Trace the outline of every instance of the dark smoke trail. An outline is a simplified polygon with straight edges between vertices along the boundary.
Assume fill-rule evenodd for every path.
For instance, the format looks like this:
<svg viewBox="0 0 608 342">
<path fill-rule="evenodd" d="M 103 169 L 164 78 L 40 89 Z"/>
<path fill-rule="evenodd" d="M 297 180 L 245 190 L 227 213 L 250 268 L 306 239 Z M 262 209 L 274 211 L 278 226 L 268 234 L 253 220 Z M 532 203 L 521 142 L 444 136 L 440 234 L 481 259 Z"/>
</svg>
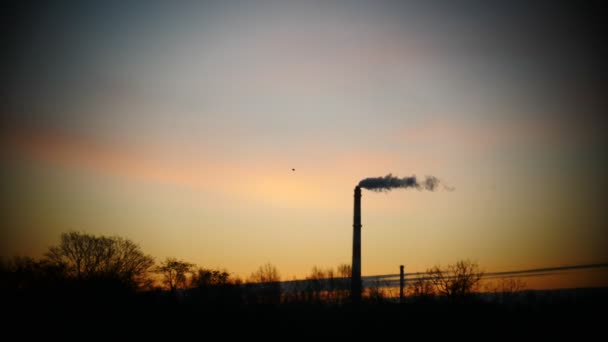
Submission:
<svg viewBox="0 0 608 342">
<path fill-rule="evenodd" d="M 399 178 L 400 177 L 395 177 L 391 174 L 389 174 L 384 177 L 379 177 L 365 178 L 359 182 L 359 187 L 374 191 L 388 191 L 394 188 L 415 188 L 418 190 L 425 190 L 434 191 L 439 187 L 440 181 L 437 177 L 431 176 L 427 176 L 423 181 L 419 182 L 415 176 Z M 449 191 L 453 191 L 453 188 L 443 185 L 444 188 Z"/>
</svg>

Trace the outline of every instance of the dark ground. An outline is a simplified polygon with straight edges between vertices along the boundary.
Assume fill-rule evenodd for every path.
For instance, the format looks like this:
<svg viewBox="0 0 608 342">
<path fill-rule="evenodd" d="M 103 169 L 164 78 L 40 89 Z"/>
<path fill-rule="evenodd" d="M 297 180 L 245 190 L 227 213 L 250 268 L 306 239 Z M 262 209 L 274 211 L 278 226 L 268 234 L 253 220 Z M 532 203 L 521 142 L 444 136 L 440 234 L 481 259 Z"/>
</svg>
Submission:
<svg viewBox="0 0 608 342">
<path fill-rule="evenodd" d="M 97 338 L 132 339 L 171 337 L 171 341 L 182 337 L 194 340 L 218 339 L 231 339 L 238 337 L 273 339 L 340 337 L 389 337 L 406 340 L 443 336 L 479 337 L 489 339 L 540 337 L 545 340 L 549 337 L 574 337 L 578 340 L 605 335 L 605 314 L 608 307 L 608 288 L 553 291 L 525 291 L 505 303 L 490 302 L 478 299 L 452 303 L 440 300 L 417 302 L 413 300 L 404 304 L 390 303 L 363 303 L 359 306 L 300 303 L 278 304 L 249 304 L 211 305 L 183 298 L 179 300 L 167 293 L 148 293 L 96 296 L 68 293 L 16 293 L 4 297 L 3 313 L 5 326 L 2 330 L 9 336 L 17 336 L 21 339 L 30 339 L 42 336 L 84 340 Z"/>
</svg>

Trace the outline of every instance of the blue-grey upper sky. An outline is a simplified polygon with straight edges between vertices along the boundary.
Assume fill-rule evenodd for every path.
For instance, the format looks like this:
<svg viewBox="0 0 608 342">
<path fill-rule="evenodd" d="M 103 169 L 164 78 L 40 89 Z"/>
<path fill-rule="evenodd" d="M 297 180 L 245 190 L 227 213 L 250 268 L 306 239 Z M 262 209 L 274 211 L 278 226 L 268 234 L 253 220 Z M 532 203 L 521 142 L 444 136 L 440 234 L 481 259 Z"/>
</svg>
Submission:
<svg viewBox="0 0 608 342">
<path fill-rule="evenodd" d="M 27 116 L 39 116 L 45 112 L 56 123 L 61 115 L 70 123 L 88 120 L 81 110 L 74 114 L 74 104 L 123 96 L 153 98 L 160 102 L 174 101 L 198 110 L 212 99 L 219 102 L 214 91 L 223 91 L 222 86 L 233 87 L 252 95 L 246 80 L 256 83 L 273 73 L 297 71 L 324 72 L 353 79 L 335 80 L 335 87 L 349 86 L 361 88 L 384 83 L 374 96 L 387 107 L 395 96 L 423 102 L 425 81 L 449 94 L 438 102 L 458 101 L 459 97 L 476 96 L 487 101 L 539 102 L 540 112 L 568 115 L 562 106 L 578 103 L 577 116 L 591 115 L 603 96 L 605 44 L 599 31 L 604 12 L 587 2 L 581 4 L 467 1 L 455 4 L 438 1 L 366 1 L 302 2 L 262 1 L 157 3 L 137 2 L 90 4 L 71 2 L 25 5 L 6 12 L 8 55 L 5 65 L 11 102 Z M 467 82 L 483 82 L 483 87 L 467 87 Z M 407 70 L 407 64 L 411 64 L 423 70 Z M 424 79 L 417 79 L 413 73 L 424 73 Z M 23 108 L 24 103 L 42 108 Z M 412 81 L 420 81 L 415 87 L 408 84 Z M 572 101 L 563 98 L 585 98 Z M 546 105 L 556 106 L 547 111 Z M 33 98 L 45 101 L 28 101 Z"/>
</svg>

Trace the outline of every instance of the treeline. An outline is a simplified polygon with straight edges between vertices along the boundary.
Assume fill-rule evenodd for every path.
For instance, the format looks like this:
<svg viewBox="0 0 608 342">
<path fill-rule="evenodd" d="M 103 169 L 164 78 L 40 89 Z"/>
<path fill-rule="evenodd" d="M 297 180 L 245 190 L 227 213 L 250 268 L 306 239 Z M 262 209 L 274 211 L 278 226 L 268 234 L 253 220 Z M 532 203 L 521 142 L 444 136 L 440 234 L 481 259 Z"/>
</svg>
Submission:
<svg viewBox="0 0 608 342">
<path fill-rule="evenodd" d="M 156 302 L 198 303 L 212 307 L 254 304 L 273 305 L 290 302 L 321 302 L 344 303 L 349 299 L 350 275 L 350 266 L 345 264 L 338 266 L 336 270 L 314 267 L 305 284 L 297 287 L 288 293 L 283 291 L 280 274 L 276 267 L 269 263 L 262 265 L 246 279 L 237 278 L 226 270 L 201 267 L 189 262 L 173 258 L 167 258 L 157 264 L 153 257 L 144 253 L 140 246 L 129 240 L 119 237 L 98 236 L 77 232 L 61 233 L 59 244 L 49 248 L 42 258 L 14 257 L 0 260 L 0 293 L 8 301 L 23 303 L 34 301 L 40 302 L 56 300 L 63 303 L 96 302 L 109 303 L 135 298 Z"/>
<path fill-rule="evenodd" d="M 0 285 L 4 291 L 13 290 L 20 291 L 42 289 L 56 289 L 62 287 L 67 287 L 73 290 L 99 289 L 130 292 L 147 287 L 151 284 L 148 272 L 154 264 L 154 260 L 151 256 L 144 254 L 140 247 L 129 240 L 118 237 L 95 236 L 76 232 L 62 233 L 59 245 L 51 247 L 40 260 L 29 257 L 15 257 L 2 261 L 0 268 L 1 279 Z"/>
<path fill-rule="evenodd" d="M 3 295 L 24 300 L 38 296 L 73 298 L 76 302 L 82 298 L 110 302 L 136 295 L 157 301 L 188 302 L 202 304 L 215 308 L 223 306 L 231 307 L 250 304 L 276 305 L 280 304 L 301 303 L 332 305 L 342 305 L 349 302 L 351 266 L 343 263 L 335 268 L 322 268 L 315 266 L 304 280 L 281 281 L 280 273 L 275 266 L 269 263 L 262 265 L 246 279 L 235 277 L 226 270 L 201 267 L 183 260 L 168 258 L 158 264 L 136 244 L 129 240 L 119 237 L 96 236 L 78 232 L 61 233 L 59 244 L 48 249 L 43 258 L 19 257 L 3 260 L 0 266 L 0 285 Z M 471 300 L 473 293 L 479 291 L 483 273 L 477 264 L 469 261 L 460 261 L 444 268 L 436 266 L 406 284 L 405 293 L 409 302 L 432 302 L 440 298 L 451 302 Z M 383 303 L 398 297 L 400 289 L 377 282 L 364 288 L 363 299 L 371 303 Z M 524 283 L 510 279 L 486 285 L 485 290 L 504 296 L 522 290 Z"/>
<path fill-rule="evenodd" d="M 226 270 L 201 267 L 179 259 L 168 258 L 158 263 L 135 243 L 119 237 L 96 236 L 75 232 L 61 234 L 58 245 L 51 247 L 42 258 L 18 257 L 3 260 L 0 264 L 0 302 L 7 318 L 5 325 L 9 330 L 18 331 L 21 337 L 31 333 L 55 334 L 62 338 L 71 335 L 80 339 L 103 334 L 114 339 L 128 331 L 141 338 L 143 332 L 157 338 L 160 331 L 173 336 L 178 332 L 205 331 L 209 333 L 219 331 L 225 336 L 242 333 L 264 336 L 284 336 L 278 331 L 306 336 L 360 336 L 366 331 L 375 335 L 380 331 L 393 331 L 397 327 L 412 327 L 429 322 L 448 322 L 488 320 L 490 324 L 502 325 L 503 320 L 494 320 L 497 314 L 506 317 L 525 317 L 520 322 L 532 322 L 525 315 L 545 316 L 551 319 L 578 318 L 580 312 L 594 312 L 608 302 L 608 292 L 600 290 L 585 292 L 583 298 L 577 293 L 556 292 L 545 298 L 521 291 L 522 283 L 512 279 L 493 283 L 488 292 L 480 294 L 482 274 L 476 262 L 464 261 L 445 267 L 433 267 L 407 283 L 405 305 L 398 305 L 399 289 L 380 283 L 368 283 L 363 294 L 363 301 L 357 306 L 349 302 L 351 267 L 345 264 L 332 268 L 314 267 L 303 280 L 282 280 L 279 271 L 270 263 L 262 265 L 246 279 L 237 278 Z M 483 300 L 488 295 L 496 295 L 501 300 Z M 86 336 L 78 333 L 86 330 Z"/>
</svg>

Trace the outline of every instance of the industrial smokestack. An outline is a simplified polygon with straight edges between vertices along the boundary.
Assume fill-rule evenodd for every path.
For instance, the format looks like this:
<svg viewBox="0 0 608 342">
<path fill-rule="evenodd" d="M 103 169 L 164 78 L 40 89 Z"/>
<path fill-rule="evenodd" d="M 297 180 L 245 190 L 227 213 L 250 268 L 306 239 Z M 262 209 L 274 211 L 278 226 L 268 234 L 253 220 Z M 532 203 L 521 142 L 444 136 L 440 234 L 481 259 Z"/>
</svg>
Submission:
<svg viewBox="0 0 608 342">
<path fill-rule="evenodd" d="M 351 296 L 353 303 L 358 303 L 361 299 L 362 286 L 361 275 L 361 198 L 361 188 L 357 185 L 354 190 L 354 205 L 353 228 L 353 244 L 352 265 L 351 288 Z"/>
<path fill-rule="evenodd" d="M 361 301 L 362 288 L 361 271 L 361 189 L 362 188 L 377 192 L 388 191 L 398 188 L 414 188 L 418 190 L 423 190 L 434 191 L 440 186 L 440 180 L 436 177 L 427 175 L 423 181 L 419 181 L 415 176 L 399 178 L 389 174 L 383 177 L 371 177 L 361 180 L 354 190 L 354 205 L 353 228 L 353 244 L 352 265 L 351 288 L 351 298 L 354 304 Z M 454 188 L 442 184 L 444 189 L 453 192 Z"/>
</svg>

